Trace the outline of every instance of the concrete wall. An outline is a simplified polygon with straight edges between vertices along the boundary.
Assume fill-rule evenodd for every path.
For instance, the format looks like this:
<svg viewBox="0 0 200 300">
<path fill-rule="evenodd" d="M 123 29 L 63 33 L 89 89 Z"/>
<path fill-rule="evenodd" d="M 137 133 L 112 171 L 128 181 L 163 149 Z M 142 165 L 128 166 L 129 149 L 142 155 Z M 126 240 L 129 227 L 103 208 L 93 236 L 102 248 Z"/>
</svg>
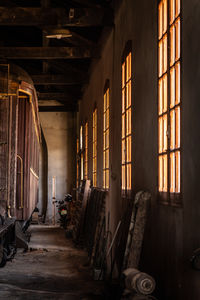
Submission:
<svg viewBox="0 0 200 300">
<path fill-rule="evenodd" d="M 133 180 L 134 194 L 141 189 L 149 190 L 152 195 L 150 216 L 147 223 L 140 265 L 140 269 L 149 273 L 155 277 L 157 284 L 157 295 L 160 300 L 193 300 L 200 299 L 200 274 L 192 269 L 189 262 L 193 250 L 200 247 L 200 235 L 198 229 L 200 225 L 199 177 L 200 169 L 200 162 L 199 158 L 200 148 L 199 122 L 200 108 L 199 100 L 200 56 L 199 28 L 200 5 L 199 0 L 182 0 L 182 116 L 181 138 L 182 156 L 181 166 L 182 188 L 182 205 L 177 207 L 160 204 L 157 198 L 157 179 L 158 175 L 157 154 L 157 18 L 157 1 L 151 0 L 123 0 L 115 16 L 115 26 L 105 41 L 100 59 L 94 62 L 92 74 L 89 85 L 85 92 L 80 108 L 80 126 L 88 119 L 89 129 L 89 178 L 92 179 L 92 112 L 96 103 L 98 111 L 98 173 L 97 180 L 98 186 L 102 188 L 103 148 L 102 132 L 103 128 L 103 96 L 104 84 L 108 78 L 110 82 L 110 184 L 108 208 L 111 214 L 111 230 L 113 231 L 125 208 L 126 204 L 120 196 L 121 158 L 121 59 L 124 48 L 128 40 L 132 40 L 133 70 L 133 87 L 132 91 L 133 111 L 132 119 L 133 135 Z"/>
<path fill-rule="evenodd" d="M 76 149 L 75 141 L 74 137 L 76 134 L 76 119 L 74 113 L 60 112 L 40 112 L 40 118 L 41 124 L 47 145 L 48 157 L 48 197 L 47 218 L 51 223 L 53 210 L 52 203 L 52 178 L 55 177 L 56 187 L 55 186 L 56 199 L 59 200 L 63 199 L 66 193 L 71 193 L 74 186 L 75 188 L 75 174 L 76 170 L 74 161 L 76 158 L 74 155 L 74 149 Z"/>
</svg>

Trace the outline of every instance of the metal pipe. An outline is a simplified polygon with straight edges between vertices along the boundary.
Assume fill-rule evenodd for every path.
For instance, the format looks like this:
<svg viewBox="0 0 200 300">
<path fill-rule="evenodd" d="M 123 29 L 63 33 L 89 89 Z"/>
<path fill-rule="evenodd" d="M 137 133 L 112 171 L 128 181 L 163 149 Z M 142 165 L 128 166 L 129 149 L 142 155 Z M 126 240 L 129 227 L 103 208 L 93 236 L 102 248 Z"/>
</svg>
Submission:
<svg viewBox="0 0 200 300">
<path fill-rule="evenodd" d="M 23 160 L 20 155 L 17 155 L 17 158 L 19 158 L 21 167 L 21 173 L 20 171 L 21 179 L 21 195 L 20 204 L 21 204 L 19 208 L 22 209 L 23 207 L 23 174 L 24 176 L 23 172 L 24 174 L 23 169 Z"/>
</svg>

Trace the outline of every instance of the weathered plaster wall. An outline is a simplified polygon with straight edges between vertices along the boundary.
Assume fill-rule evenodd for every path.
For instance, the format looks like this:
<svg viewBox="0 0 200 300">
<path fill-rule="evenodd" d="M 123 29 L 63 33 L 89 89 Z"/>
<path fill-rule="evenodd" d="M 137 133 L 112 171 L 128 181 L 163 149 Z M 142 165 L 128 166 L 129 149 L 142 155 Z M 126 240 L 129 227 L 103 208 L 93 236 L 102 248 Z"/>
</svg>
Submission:
<svg viewBox="0 0 200 300">
<path fill-rule="evenodd" d="M 44 134 L 45 139 L 47 144 L 48 158 L 48 198 L 47 217 L 51 222 L 53 209 L 52 204 L 52 178 L 56 176 L 56 199 L 59 200 L 63 199 L 64 195 L 67 193 L 71 193 L 72 189 L 75 185 L 75 162 L 74 149 L 76 149 L 75 143 L 74 136 L 76 132 L 75 129 L 76 125 L 75 120 L 75 116 L 73 113 L 61 112 L 41 112 L 40 115 L 41 124 Z"/>
<path fill-rule="evenodd" d="M 200 56 L 199 30 L 200 2 L 196 0 L 182 0 L 182 116 L 181 138 L 182 156 L 181 166 L 182 186 L 182 205 L 178 207 L 164 205 L 159 203 L 157 197 L 157 179 L 158 175 L 157 154 L 157 18 L 157 1 L 151 0 L 123 0 L 115 17 L 115 26 L 104 43 L 101 59 L 95 61 L 89 85 L 85 92 L 80 108 L 80 124 L 84 124 L 88 119 L 89 127 L 89 178 L 92 179 L 92 113 L 96 102 L 98 113 L 98 168 L 97 185 L 102 188 L 103 148 L 103 96 L 104 84 L 108 78 L 110 82 L 110 189 L 108 193 L 109 200 L 107 207 L 111 214 L 111 228 L 113 232 L 126 205 L 120 197 L 121 164 L 121 59 L 124 48 L 128 40 L 132 40 L 133 70 L 133 78 L 132 99 L 133 103 L 132 128 L 133 143 L 132 147 L 133 167 L 133 180 L 134 194 L 141 189 L 149 190 L 152 194 L 151 209 L 146 229 L 140 266 L 141 270 L 148 272 L 155 277 L 157 284 L 157 295 L 160 300 L 193 300 L 200 299 L 200 290 L 199 285 L 200 273 L 192 270 L 189 261 L 192 251 L 200 246 L 200 235 L 198 229 L 200 222 L 199 180 L 200 164 L 199 156 L 200 150 L 199 122 L 200 108 L 199 100 Z"/>
</svg>

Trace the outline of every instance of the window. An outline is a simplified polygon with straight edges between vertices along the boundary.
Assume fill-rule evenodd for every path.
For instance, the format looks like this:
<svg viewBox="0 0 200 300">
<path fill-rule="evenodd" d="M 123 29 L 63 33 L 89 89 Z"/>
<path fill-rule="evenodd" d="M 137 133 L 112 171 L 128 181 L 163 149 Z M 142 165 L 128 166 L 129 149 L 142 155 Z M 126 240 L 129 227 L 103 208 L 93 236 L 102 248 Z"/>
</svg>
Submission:
<svg viewBox="0 0 200 300">
<path fill-rule="evenodd" d="M 109 88 L 107 88 L 104 94 L 104 102 L 103 121 L 103 188 L 105 189 L 109 189 Z"/>
<path fill-rule="evenodd" d="M 97 109 L 95 109 L 93 113 L 93 186 L 96 187 L 97 185 Z"/>
<path fill-rule="evenodd" d="M 83 180 L 84 178 L 84 169 L 83 171 L 84 163 L 83 148 L 83 126 L 80 126 L 80 179 Z"/>
<path fill-rule="evenodd" d="M 131 133 L 132 129 L 132 124 L 131 117 L 132 111 L 131 107 L 132 103 L 131 98 L 132 78 L 131 63 L 132 59 L 130 50 L 125 57 L 122 63 L 122 134 L 121 138 L 122 156 L 121 161 L 122 183 L 122 191 L 130 191 L 132 187 L 132 155 L 131 151 L 132 139 Z"/>
<path fill-rule="evenodd" d="M 78 189 L 79 183 L 79 158 L 78 160 L 79 152 L 79 140 L 77 137 L 77 163 L 76 161 L 77 167 L 76 177 L 77 179 L 77 184 L 76 185 Z"/>
<path fill-rule="evenodd" d="M 158 175 L 158 189 L 162 194 L 171 195 L 167 199 L 171 199 L 180 193 L 180 142 L 180 105 L 181 101 L 180 90 L 181 83 L 180 74 L 181 70 L 180 53 L 180 28 L 181 24 L 180 17 L 180 0 L 163 0 L 159 2 L 158 11 Z"/>
<path fill-rule="evenodd" d="M 88 179 L 88 122 L 86 122 L 85 127 L 85 152 L 84 167 L 84 175 L 85 179 Z"/>
<path fill-rule="evenodd" d="M 83 126 L 80 126 L 80 150 L 84 149 L 83 148 Z"/>
</svg>

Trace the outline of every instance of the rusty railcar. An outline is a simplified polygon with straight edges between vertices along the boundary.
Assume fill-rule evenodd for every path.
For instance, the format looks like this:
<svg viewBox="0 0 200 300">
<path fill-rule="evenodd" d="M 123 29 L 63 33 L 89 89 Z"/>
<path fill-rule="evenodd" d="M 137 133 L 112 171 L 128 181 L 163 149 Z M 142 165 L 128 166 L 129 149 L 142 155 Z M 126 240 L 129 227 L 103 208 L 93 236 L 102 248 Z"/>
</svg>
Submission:
<svg viewBox="0 0 200 300">
<path fill-rule="evenodd" d="M 39 166 L 40 136 L 40 131 L 37 95 L 32 81 L 26 72 L 19 67 L 9 64 L 1 64 L 0 67 L 0 214 L 15 217 L 18 219 L 28 219 L 37 203 L 38 196 Z"/>
</svg>

